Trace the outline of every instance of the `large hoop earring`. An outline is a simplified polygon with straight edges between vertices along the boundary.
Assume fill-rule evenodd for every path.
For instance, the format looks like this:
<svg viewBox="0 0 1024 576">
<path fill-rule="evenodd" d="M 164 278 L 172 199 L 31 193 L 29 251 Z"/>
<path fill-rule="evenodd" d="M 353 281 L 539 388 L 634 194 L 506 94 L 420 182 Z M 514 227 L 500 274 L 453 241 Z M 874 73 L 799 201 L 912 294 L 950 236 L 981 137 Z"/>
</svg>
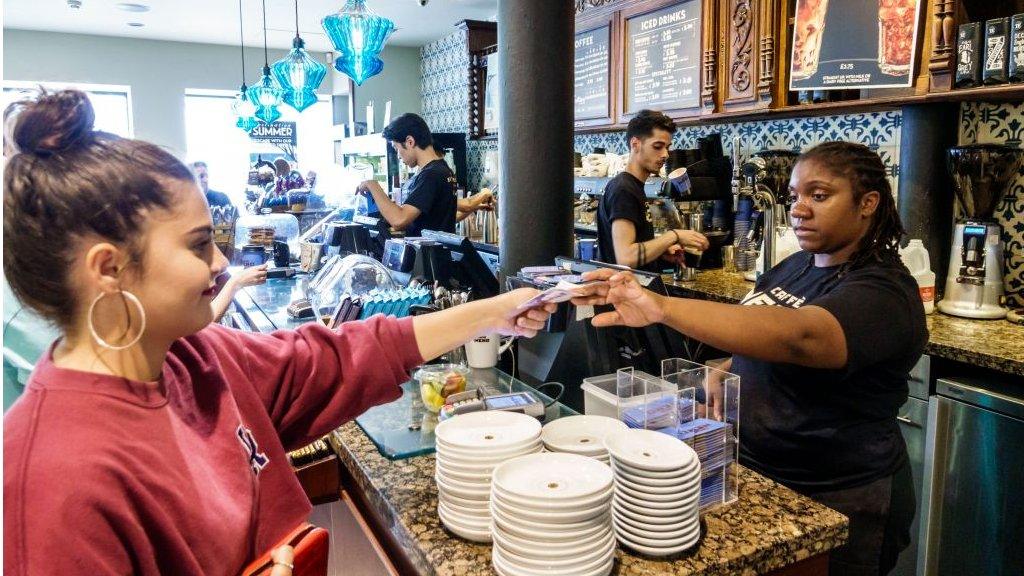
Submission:
<svg viewBox="0 0 1024 576">
<path fill-rule="evenodd" d="M 138 308 L 140 315 L 140 328 L 138 334 L 129 343 L 119 346 L 113 345 L 105 341 L 98 333 L 95 328 L 93 321 L 93 314 L 95 307 L 99 301 L 107 295 L 106 293 L 101 293 L 94 299 L 89 307 L 87 321 L 89 330 L 93 339 L 103 347 L 111 350 L 118 351 L 127 349 L 138 343 L 144 333 L 146 326 L 146 316 L 145 311 L 139 299 L 134 294 L 123 290 L 119 293 Z"/>
</svg>

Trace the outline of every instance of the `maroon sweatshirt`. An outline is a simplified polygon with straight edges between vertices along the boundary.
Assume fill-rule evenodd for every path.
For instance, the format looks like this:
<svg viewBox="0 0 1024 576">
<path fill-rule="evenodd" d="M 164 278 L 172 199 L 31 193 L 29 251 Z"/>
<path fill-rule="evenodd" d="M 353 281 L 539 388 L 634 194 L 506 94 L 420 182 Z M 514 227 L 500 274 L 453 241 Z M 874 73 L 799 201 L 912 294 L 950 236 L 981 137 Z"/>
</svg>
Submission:
<svg viewBox="0 0 1024 576">
<path fill-rule="evenodd" d="M 52 362 L 52 348 L 38 363 L 24 394 L 4 416 L 4 573 L 12 575 L 71 574 L 235 574 L 259 552 L 266 551 L 308 516 L 311 508 L 285 454 L 312 441 L 371 407 L 397 398 L 410 369 L 421 362 L 410 319 L 379 318 L 345 324 L 337 333 L 315 324 L 267 335 L 239 332 L 215 325 L 173 343 L 161 372 L 164 392 L 147 384 L 114 377 L 58 368 Z"/>
</svg>

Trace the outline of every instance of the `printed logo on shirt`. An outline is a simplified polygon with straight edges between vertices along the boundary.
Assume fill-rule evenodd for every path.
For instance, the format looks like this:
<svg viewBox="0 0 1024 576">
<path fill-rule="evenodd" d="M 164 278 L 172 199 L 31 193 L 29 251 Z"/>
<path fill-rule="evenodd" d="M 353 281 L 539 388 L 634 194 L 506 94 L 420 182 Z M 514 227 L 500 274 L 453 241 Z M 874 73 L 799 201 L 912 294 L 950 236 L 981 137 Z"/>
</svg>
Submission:
<svg viewBox="0 0 1024 576">
<path fill-rule="evenodd" d="M 236 431 L 236 435 L 247 452 L 249 464 L 254 474 L 258 476 L 261 470 L 269 464 L 269 458 L 263 453 L 259 451 L 258 445 L 251 430 L 241 425 L 239 425 Z"/>
<path fill-rule="evenodd" d="M 778 286 L 766 291 L 760 291 L 759 292 L 751 291 L 741 302 L 742 305 L 757 305 L 780 306 L 791 308 L 800 308 L 807 298 L 790 294 Z"/>
</svg>

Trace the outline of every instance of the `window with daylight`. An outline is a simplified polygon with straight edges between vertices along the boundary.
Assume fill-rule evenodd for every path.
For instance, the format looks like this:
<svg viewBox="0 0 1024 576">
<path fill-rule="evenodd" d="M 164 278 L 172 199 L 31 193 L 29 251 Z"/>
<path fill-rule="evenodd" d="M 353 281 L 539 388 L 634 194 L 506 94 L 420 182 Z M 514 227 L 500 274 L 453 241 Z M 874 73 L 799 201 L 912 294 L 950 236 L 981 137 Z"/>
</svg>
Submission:
<svg viewBox="0 0 1024 576">
<path fill-rule="evenodd" d="M 209 173 L 209 189 L 226 193 L 237 206 L 243 205 L 249 169 L 259 157 L 270 162 L 281 156 L 296 164 L 298 170 L 304 177 L 311 171 L 317 173 L 318 192 L 323 182 L 321 175 L 333 169 L 332 110 L 329 97 L 321 96 L 318 102 L 300 113 L 287 106 L 280 106 L 282 116 L 278 122 L 295 122 L 296 146 L 291 150 L 273 144 L 252 141 L 247 133 L 238 128 L 231 107 L 236 93 L 232 91 L 185 90 L 185 111 L 187 158 L 189 162 L 202 161 L 207 164 Z"/>
<path fill-rule="evenodd" d="M 37 94 L 40 87 L 53 91 L 68 89 L 77 89 L 86 93 L 96 113 L 94 128 L 124 137 L 134 137 L 131 102 L 131 91 L 130 86 L 71 83 L 3 81 L 2 105 L 3 109 L 13 102 L 32 97 Z"/>
</svg>

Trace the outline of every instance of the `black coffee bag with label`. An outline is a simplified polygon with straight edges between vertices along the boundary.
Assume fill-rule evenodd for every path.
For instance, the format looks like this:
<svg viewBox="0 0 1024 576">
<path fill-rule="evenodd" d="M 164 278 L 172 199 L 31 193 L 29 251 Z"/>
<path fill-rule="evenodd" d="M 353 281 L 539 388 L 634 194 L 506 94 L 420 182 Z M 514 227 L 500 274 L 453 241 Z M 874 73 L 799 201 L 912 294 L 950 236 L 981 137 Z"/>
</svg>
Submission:
<svg viewBox="0 0 1024 576">
<path fill-rule="evenodd" d="M 955 79 L 955 86 L 959 88 L 978 86 L 981 82 L 981 36 L 980 23 L 972 22 L 960 25 L 958 29 L 957 42 L 957 65 Z"/>
<path fill-rule="evenodd" d="M 1008 82 L 1007 74 L 1009 55 L 1009 19 L 1004 17 L 988 20 L 985 25 L 985 48 L 983 72 L 983 84 L 999 84 Z"/>
<path fill-rule="evenodd" d="M 1010 25 L 1010 41 L 1009 78 L 1010 82 L 1024 82 L 1024 13 L 1011 16 Z"/>
</svg>

